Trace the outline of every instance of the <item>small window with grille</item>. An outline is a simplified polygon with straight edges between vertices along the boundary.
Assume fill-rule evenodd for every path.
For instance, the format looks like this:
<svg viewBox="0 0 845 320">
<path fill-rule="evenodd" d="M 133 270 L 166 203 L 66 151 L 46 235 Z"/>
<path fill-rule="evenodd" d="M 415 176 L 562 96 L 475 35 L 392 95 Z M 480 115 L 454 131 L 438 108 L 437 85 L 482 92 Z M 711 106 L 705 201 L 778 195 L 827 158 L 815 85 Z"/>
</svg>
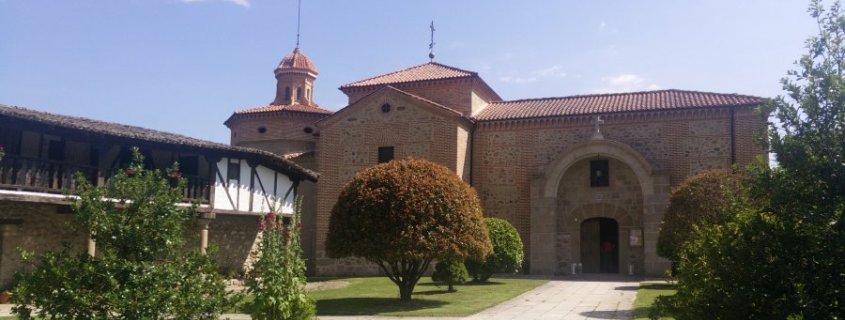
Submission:
<svg viewBox="0 0 845 320">
<path fill-rule="evenodd" d="M 591 187 L 605 187 L 609 186 L 609 167 L 608 160 L 590 160 L 590 183 Z"/>
</svg>

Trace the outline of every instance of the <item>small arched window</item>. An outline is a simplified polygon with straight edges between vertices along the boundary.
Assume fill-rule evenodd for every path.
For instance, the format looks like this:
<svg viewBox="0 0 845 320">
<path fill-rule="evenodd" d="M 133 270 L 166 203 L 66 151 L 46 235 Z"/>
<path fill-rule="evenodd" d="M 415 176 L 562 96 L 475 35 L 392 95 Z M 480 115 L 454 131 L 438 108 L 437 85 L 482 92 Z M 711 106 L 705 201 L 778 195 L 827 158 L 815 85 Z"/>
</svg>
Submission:
<svg viewBox="0 0 845 320">
<path fill-rule="evenodd" d="M 311 97 L 311 91 L 310 89 L 306 89 L 306 98 L 309 100 L 313 99 Z"/>
<path fill-rule="evenodd" d="M 301 101 L 303 97 L 302 87 L 298 87 L 296 90 L 296 95 L 297 101 Z"/>
<path fill-rule="evenodd" d="M 285 90 L 285 101 L 290 101 L 291 97 L 291 91 L 290 87 L 286 87 Z"/>
</svg>

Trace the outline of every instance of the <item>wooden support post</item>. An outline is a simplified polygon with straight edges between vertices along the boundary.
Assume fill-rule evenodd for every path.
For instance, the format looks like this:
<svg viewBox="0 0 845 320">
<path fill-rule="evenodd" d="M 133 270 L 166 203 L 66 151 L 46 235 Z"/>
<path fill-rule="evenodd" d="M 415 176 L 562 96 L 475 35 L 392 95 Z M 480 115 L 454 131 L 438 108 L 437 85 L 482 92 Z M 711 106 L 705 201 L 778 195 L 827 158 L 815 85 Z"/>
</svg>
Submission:
<svg viewBox="0 0 845 320">
<path fill-rule="evenodd" d="M 204 255 L 207 251 L 209 230 L 209 225 L 211 221 L 210 219 L 200 218 L 198 221 L 200 228 L 200 245 L 201 251 Z"/>
<path fill-rule="evenodd" d="M 88 234 L 87 245 L 87 253 L 92 257 L 94 257 L 96 253 L 96 243 L 91 233 Z"/>
</svg>

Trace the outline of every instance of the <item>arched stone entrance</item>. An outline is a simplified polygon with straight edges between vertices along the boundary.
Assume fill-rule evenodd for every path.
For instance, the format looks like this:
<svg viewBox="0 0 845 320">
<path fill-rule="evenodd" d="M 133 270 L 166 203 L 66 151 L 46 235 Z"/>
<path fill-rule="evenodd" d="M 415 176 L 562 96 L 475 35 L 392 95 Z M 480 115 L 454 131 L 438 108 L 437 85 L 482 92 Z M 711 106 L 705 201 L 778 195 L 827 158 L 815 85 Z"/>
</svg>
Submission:
<svg viewBox="0 0 845 320">
<path fill-rule="evenodd" d="M 584 221 L 595 218 L 610 218 L 618 223 L 618 258 L 616 270 L 626 274 L 630 264 L 635 274 L 661 274 L 669 263 L 656 255 L 656 241 L 663 212 L 668 202 L 669 188 L 668 175 L 653 171 L 649 163 L 637 152 L 625 144 L 610 140 L 596 139 L 578 145 L 563 152 L 553 161 L 539 170 L 539 176 L 531 183 L 531 210 L 530 269 L 533 274 L 569 274 L 571 263 L 583 262 L 581 247 L 581 228 Z M 610 184 L 594 184 L 596 163 L 604 161 L 609 168 Z"/>
</svg>

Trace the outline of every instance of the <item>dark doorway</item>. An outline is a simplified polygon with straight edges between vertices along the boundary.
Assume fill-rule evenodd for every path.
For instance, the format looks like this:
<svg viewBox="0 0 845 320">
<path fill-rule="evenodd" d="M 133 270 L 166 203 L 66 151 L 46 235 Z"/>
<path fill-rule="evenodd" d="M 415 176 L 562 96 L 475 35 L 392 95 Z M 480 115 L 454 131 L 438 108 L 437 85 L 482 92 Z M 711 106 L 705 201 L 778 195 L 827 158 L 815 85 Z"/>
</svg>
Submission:
<svg viewBox="0 0 845 320">
<path fill-rule="evenodd" d="M 619 241 L 618 224 L 614 219 L 606 218 L 592 218 L 584 221 L 581 225 L 581 261 L 583 265 L 583 272 L 588 273 L 619 273 L 618 264 Z"/>
</svg>

